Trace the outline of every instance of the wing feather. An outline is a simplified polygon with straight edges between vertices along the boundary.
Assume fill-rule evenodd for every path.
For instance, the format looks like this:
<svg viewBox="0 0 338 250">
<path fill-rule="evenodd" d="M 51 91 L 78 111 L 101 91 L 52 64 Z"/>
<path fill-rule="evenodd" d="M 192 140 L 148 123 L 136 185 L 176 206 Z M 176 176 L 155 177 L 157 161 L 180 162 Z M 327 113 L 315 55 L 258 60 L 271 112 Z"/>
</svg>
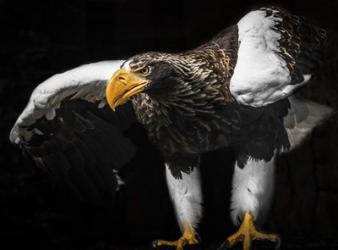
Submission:
<svg viewBox="0 0 338 250">
<path fill-rule="evenodd" d="M 232 77 L 230 81 L 230 90 L 232 94 L 239 103 L 256 107 L 264 106 L 277 101 L 288 97 L 293 94 L 295 90 L 308 82 L 317 69 L 323 57 L 326 43 L 326 34 L 324 30 L 313 25 L 303 18 L 293 15 L 281 8 L 272 7 L 270 8 L 263 8 L 250 12 L 238 22 L 238 45 L 237 60 Z"/>
<path fill-rule="evenodd" d="M 54 180 L 62 186 L 66 186 L 76 196 L 81 199 L 97 203 L 114 194 L 117 183 L 115 171 L 132 159 L 136 148 L 129 138 L 125 137 L 124 132 L 137 120 L 132 105 L 128 103 L 114 112 L 105 104 L 105 88 L 106 82 L 120 65 L 121 61 L 108 61 L 81 66 L 64 73 L 53 76 L 39 85 L 33 92 L 27 106 L 17 120 L 12 129 L 10 135 L 11 142 L 19 145 L 27 155 L 33 159 L 39 167 L 45 170 L 53 176 Z"/>
</svg>

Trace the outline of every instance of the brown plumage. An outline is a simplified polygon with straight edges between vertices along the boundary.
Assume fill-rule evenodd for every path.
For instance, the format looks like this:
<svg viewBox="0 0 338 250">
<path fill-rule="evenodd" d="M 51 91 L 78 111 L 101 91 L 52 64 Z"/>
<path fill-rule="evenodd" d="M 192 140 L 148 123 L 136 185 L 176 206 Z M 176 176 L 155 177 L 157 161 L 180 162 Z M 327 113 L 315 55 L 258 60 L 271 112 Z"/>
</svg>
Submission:
<svg viewBox="0 0 338 250">
<path fill-rule="evenodd" d="M 253 154 L 261 158 L 270 158 L 275 149 L 279 150 L 283 147 L 288 148 L 285 130 L 282 126 L 282 119 L 287 113 L 289 107 L 287 99 L 280 101 L 276 100 L 276 104 L 255 108 L 244 105 L 239 105 L 230 90 L 230 83 L 236 64 L 238 51 L 240 44 L 238 37 L 238 26 L 234 25 L 223 31 L 210 41 L 192 50 L 175 54 L 150 52 L 134 56 L 126 62 L 131 71 L 136 72 L 150 65 L 153 69 L 148 77 L 152 82 L 144 92 L 131 98 L 139 120 L 146 128 L 150 137 L 162 150 L 166 156 L 177 154 L 197 154 L 221 147 L 234 146 L 239 151 L 251 140 L 262 137 L 270 144 L 263 154 Z M 303 19 L 293 15 L 280 8 L 262 8 L 261 11 L 265 11 L 267 17 L 271 16 L 276 19 L 275 25 L 271 28 L 280 35 L 277 54 L 284 60 L 290 73 L 290 85 L 295 85 L 304 81 L 303 75 L 313 73 L 318 65 L 322 56 L 325 39 L 325 34 L 323 30 L 309 24 Z M 254 127 L 259 126 L 262 121 L 270 120 L 275 120 L 274 131 L 269 130 L 247 133 Z M 270 133 L 270 137 L 260 133 Z M 160 75 L 160 78 L 156 78 L 156 74 Z M 257 122 L 259 116 L 261 121 Z"/>
<path fill-rule="evenodd" d="M 125 62 L 123 66 L 136 73 L 149 66 L 152 70 L 145 76 L 150 82 L 143 92 L 131 97 L 133 108 L 138 120 L 146 129 L 151 140 L 160 148 L 166 159 L 195 158 L 204 152 L 223 147 L 233 147 L 244 165 L 249 156 L 259 159 L 269 160 L 274 152 L 290 146 L 288 141 L 283 123 L 283 117 L 287 114 L 289 106 L 287 96 L 292 95 L 293 90 L 304 84 L 304 75 L 309 75 L 316 71 L 323 53 L 326 38 L 324 30 L 310 24 L 302 18 L 293 15 L 282 9 L 273 7 L 251 12 L 238 23 L 222 31 L 208 42 L 194 49 L 177 54 L 150 52 L 134 56 Z M 104 97 L 94 83 L 67 87 L 56 88 L 55 92 L 41 88 L 43 93 L 50 93 L 47 102 L 43 96 L 37 96 L 31 106 L 42 105 L 25 113 L 26 118 L 19 120 L 12 132 L 12 141 L 18 141 L 29 147 L 36 138 L 40 147 L 45 141 L 53 140 L 53 136 L 40 135 L 54 127 L 54 116 L 57 103 L 67 106 L 70 100 L 80 98 L 94 102 L 99 99 L 102 103 Z M 276 65 L 267 76 L 262 71 L 252 72 L 243 63 L 241 51 L 257 41 L 244 33 L 253 29 L 255 36 L 264 38 L 265 43 L 258 43 L 254 46 L 262 47 L 269 53 L 268 57 L 278 58 Z M 260 65 L 261 61 L 254 56 L 248 60 L 253 66 Z M 62 112 L 63 106 L 55 115 L 67 120 Z M 45 113 L 53 118 L 42 119 Z M 74 109 L 79 113 L 80 106 Z M 125 112 L 119 109 L 119 114 Z M 51 135 L 58 134 L 54 131 Z"/>
<path fill-rule="evenodd" d="M 282 9 L 271 7 L 248 12 L 238 23 L 221 32 L 210 41 L 194 49 L 177 54 L 150 52 L 134 56 L 124 62 L 107 62 L 88 65 L 54 76 L 44 82 L 34 91 L 28 104 L 11 131 L 10 140 L 19 145 L 42 168 L 47 170 L 59 180 L 62 187 L 69 186 L 75 194 L 100 203 L 99 197 L 108 195 L 112 185 L 117 189 L 118 178 L 115 171 L 132 158 L 135 152 L 134 144 L 124 136 L 123 131 L 132 130 L 130 125 L 137 120 L 145 129 L 150 139 L 161 151 L 165 162 L 167 182 L 183 234 L 177 242 L 161 242 L 157 245 L 176 245 L 179 250 L 185 245 L 197 243 L 196 231 L 202 210 L 202 197 L 198 170 L 201 154 L 214 149 L 231 148 L 236 154 L 232 191 L 231 218 L 235 224 L 242 222 L 239 233 L 229 238 L 232 245 L 244 239 L 245 249 L 249 249 L 251 239 L 269 239 L 276 242 L 278 237 L 257 232 L 254 225 L 266 217 L 273 190 L 273 172 L 275 156 L 297 146 L 313 128 L 332 112 L 329 108 L 306 101 L 295 100 L 291 98 L 294 91 L 308 82 L 316 71 L 323 55 L 326 38 L 324 31 L 310 24 L 302 18 L 293 15 Z M 104 106 L 108 103 L 115 112 Z"/>
</svg>

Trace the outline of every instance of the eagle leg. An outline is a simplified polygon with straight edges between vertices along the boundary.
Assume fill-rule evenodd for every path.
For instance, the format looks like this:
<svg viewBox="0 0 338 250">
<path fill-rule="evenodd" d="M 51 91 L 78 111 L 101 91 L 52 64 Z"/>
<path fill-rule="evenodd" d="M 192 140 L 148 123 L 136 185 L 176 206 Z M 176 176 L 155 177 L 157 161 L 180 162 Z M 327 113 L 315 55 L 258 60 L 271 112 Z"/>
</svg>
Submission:
<svg viewBox="0 0 338 250">
<path fill-rule="evenodd" d="M 171 246 L 176 247 L 176 250 L 183 250 L 186 245 L 195 245 L 199 243 L 199 242 L 197 239 L 197 235 L 194 229 L 190 226 L 185 226 L 184 229 L 182 236 L 177 240 L 175 241 L 159 240 L 155 240 L 153 243 L 153 246 L 156 247 L 167 246 Z"/>
<path fill-rule="evenodd" d="M 278 249 L 280 245 L 280 237 L 276 234 L 268 234 L 257 231 L 253 220 L 253 216 L 250 212 L 246 212 L 244 216 L 244 218 L 240 227 L 237 232 L 232 235 L 228 237 L 226 243 L 229 248 L 234 246 L 235 245 L 240 242 L 243 242 L 243 250 L 250 250 L 251 248 L 251 242 L 254 240 L 267 240 L 276 243 L 276 249 Z"/>
<path fill-rule="evenodd" d="M 178 240 L 174 241 L 158 240 L 153 242 L 153 247 L 168 246 L 176 247 L 176 250 L 183 250 L 186 245 L 195 245 L 199 243 L 197 231 L 196 232 L 202 212 L 202 192 L 200 182 L 199 160 L 199 156 L 194 156 L 192 157 L 183 157 L 167 160 L 165 167 L 166 178 L 169 192 L 171 198 L 174 206 L 178 222 L 182 235 Z"/>
</svg>

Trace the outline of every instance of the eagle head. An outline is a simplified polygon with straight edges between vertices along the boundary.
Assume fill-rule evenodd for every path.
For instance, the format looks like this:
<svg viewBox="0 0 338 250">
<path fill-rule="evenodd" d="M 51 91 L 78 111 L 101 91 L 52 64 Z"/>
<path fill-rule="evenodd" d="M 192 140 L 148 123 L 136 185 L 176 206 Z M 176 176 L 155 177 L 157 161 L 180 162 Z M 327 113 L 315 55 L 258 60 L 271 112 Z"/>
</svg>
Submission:
<svg viewBox="0 0 338 250">
<path fill-rule="evenodd" d="M 117 107 L 123 104 L 131 97 L 139 93 L 144 92 L 150 95 L 157 96 L 169 95 L 175 87 L 185 82 L 187 78 L 187 72 L 189 72 L 189 68 L 184 60 L 180 56 L 166 53 L 149 52 L 147 53 L 141 54 L 134 56 L 127 60 L 121 65 L 120 69 L 115 72 L 107 84 L 106 93 L 107 102 L 113 110 Z"/>
</svg>

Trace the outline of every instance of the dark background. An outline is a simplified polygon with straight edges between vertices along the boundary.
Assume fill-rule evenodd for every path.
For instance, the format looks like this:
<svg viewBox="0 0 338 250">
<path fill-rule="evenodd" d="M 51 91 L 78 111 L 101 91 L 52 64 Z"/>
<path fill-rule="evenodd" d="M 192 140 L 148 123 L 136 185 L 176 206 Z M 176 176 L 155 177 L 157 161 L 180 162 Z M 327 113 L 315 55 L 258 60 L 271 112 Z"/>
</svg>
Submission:
<svg viewBox="0 0 338 250">
<path fill-rule="evenodd" d="M 157 238 L 174 238 L 180 236 L 165 186 L 162 163 L 159 156 L 150 155 L 153 149 L 148 146 L 139 151 L 137 157 L 122 173 L 127 185 L 122 189 L 113 206 L 109 203 L 101 207 L 79 202 L 61 194 L 49 180 L 47 175 L 32 168 L 33 164 L 22 157 L 20 150 L 8 142 L 8 135 L 11 127 L 27 102 L 31 92 L 36 85 L 51 75 L 82 64 L 101 60 L 120 59 L 145 51 L 154 50 L 174 52 L 192 48 L 208 40 L 222 29 L 238 21 L 241 16 L 254 7 L 272 3 L 272 1 L 223 1 L 219 0 L 197 1 L 170 1 L 86 0 L 58 1 L 54 0 L 36 1 L 0 0 L 0 151 L 0 249 L 118 249 L 147 249 L 150 241 Z M 321 249 L 338 249 L 338 168 L 337 164 L 338 128 L 337 120 L 335 115 L 325 125 L 318 128 L 302 147 L 280 158 L 276 174 L 276 194 L 270 218 L 265 226 L 267 230 L 280 233 L 284 238 L 283 249 Z M 229 198 L 232 169 L 231 165 L 232 157 L 230 153 L 226 158 L 217 151 L 207 155 L 202 161 L 205 197 L 205 216 L 201 225 L 202 249 L 214 249 L 234 230 L 229 220 Z M 338 108 L 337 61 L 338 1 L 327 1 L 289 0 L 275 3 L 288 9 L 297 14 L 306 16 L 330 31 L 330 49 L 320 75 L 303 91 L 302 95 L 333 107 Z M 145 157 L 152 160 L 146 162 Z"/>
</svg>

